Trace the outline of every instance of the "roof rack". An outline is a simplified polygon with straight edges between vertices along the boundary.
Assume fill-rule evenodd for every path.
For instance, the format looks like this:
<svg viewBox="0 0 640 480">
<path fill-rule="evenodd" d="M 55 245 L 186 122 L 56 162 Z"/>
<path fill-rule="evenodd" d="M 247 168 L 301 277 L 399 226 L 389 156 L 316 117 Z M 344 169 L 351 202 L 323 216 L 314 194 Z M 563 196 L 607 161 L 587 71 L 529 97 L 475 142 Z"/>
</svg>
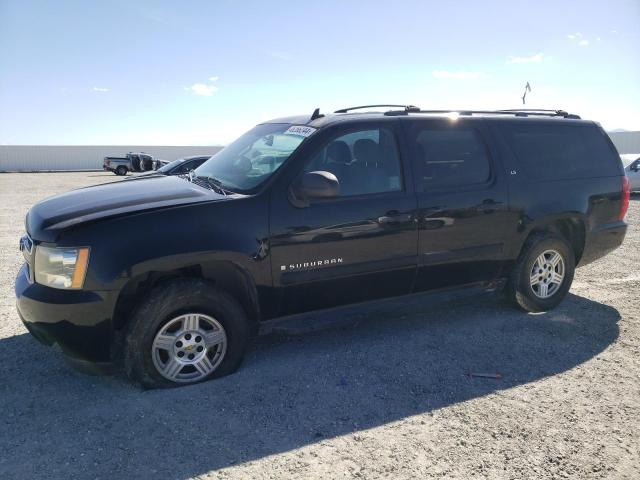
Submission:
<svg viewBox="0 0 640 480">
<path fill-rule="evenodd" d="M 416 112 L 420 111 L 419 107 L 412 105 L 387 104 L 386 104 L 378 104 L 374 105 L 370 105 L 358 106 L 340 109 L 335 111 L 334 113 L 346 113 L 353 110 L 372 108 L 383 107 L 392 107 L 396 108 L 399 107 L 403 108 L 407 112 Z"/>
<path fill-rule="evenodd" d="M 399 111 L 391 111 L 385 112 L 385 115 L 393 116 L 394 115 L 405 115 L 409 113 L 421 113 L 444 114 L 457 114 L 461 116 L 471 116 L 475 114 L 488 115 L 511 115 L 519 117 L 537 116 L 560 117 L 570 119 L 580 119 L 581 117 L 577 115 L 569 113 L 563 110 L 522 109 L 494 110 L 456 110 L 452 109 L 430 110 L 423 110 L 412 106 L 412 108 Z"/>
<path fill-rule="evenodd" d="M 552 109 L 506 109 L 502 110 L 498 110 L 501 112 L 514 113 L 521 113 L 535 115 L 540 115 L 549 114 L 552 116 L 561 116 L 567 118 L 580 119 L 579 115 L 568 113 L 567 111 L 559 109 L 554 110 Z"/>
</svg>

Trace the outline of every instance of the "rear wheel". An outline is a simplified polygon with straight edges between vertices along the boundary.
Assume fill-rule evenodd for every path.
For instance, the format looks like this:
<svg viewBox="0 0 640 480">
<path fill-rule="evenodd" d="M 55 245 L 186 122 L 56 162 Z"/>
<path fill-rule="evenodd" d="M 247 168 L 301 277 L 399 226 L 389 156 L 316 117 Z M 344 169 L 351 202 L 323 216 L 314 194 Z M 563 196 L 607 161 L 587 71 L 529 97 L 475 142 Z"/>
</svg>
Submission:
<svg viewBox="0 0 640 480">
<path fill-rule="evenodd" d="M 115 173 L 120 176 L 126 176 L 128 169 L 124 166 L 118 166 Z"/>
<path fill-rule="evenodd" d="M 236 370 L 241 363 L 250 333 L 249 325 L 245 312 L 233 297 L 199 280 L 184 279 L 175 281 L 153 290 L 147 299 L 142 302 L 134 314 L 125 343 L 124 361 L 127 374 L 133 380 L 148 388 L 176 386 L 195 383 L 229 374 Z"/>
<path fill-rule="evenodd" d="M 557 235 L 549 233 L 550 234 L 537 234 L 528 239 L 512 273 L 509 283 L 508 291 L 511 298 L 516 304 L 525 310 L 532 312 L 540 312 L 550 310 L 559 304 L 566 296 L 572 283 L 575 267 L 575 256 L 572 248 L 565 239 Z"/>
</svg>

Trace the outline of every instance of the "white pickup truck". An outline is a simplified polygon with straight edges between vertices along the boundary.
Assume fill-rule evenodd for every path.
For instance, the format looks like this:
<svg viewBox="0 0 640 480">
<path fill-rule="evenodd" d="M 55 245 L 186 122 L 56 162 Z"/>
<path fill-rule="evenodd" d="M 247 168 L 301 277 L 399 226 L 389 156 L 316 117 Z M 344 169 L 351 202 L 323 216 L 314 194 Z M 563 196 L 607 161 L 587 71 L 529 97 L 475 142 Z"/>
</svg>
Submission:
<svg viewBox="0 0 640 480">
<path fill-rule="evenodd" d="M 162 160 L 156 159 L 152 156 L 143 152 L 138 153 L 130 152 L 123 157 L 114 157 L 108 156 L 103 158 L 103 170 L 108 170 L 113 172 L 117 175 L 124 176 L 129 172 L 154 170 L 163 164 Z"/>
</svg>

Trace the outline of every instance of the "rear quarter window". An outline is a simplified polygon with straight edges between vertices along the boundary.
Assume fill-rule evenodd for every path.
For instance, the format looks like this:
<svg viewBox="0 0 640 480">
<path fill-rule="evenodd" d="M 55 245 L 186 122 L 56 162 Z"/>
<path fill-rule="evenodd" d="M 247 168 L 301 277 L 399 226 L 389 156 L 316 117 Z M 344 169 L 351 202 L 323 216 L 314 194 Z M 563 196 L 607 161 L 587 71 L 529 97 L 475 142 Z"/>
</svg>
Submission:
<svg viewBox="0 0 640 480">
<path fill-rule="evenodd" d="M 524 124 L 519 125 L 513 124 L 500 126 L 508 144 L 528 177 L 540 181 L 565 179 L 616 176 L 621 175 L 619 159 L 603 132 L 596 125 L 536 125 Z"/>
</svg>

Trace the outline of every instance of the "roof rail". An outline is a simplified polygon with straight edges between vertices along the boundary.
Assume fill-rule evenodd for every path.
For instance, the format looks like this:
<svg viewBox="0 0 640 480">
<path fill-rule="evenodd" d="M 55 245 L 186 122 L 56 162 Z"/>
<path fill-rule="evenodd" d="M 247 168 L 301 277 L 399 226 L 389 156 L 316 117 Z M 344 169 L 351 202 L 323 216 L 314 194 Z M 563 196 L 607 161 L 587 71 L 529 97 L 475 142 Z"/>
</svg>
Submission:
<svg viewBox="0 0 640 480">
<path fill-rule="evenodd" d="M 405 111 L 410 112 L 416 112 L 420 111 L 419 107 L 412 105 L 387 104 L 386 104 L 378 104 L 374 105 L 370 105 L 358 106 L 340 109 L 335 111 L 334 113 L 346 113 L 352 110 L 364 109 L 368 108 L 387 107 L 392 107 L 396 108 L 399 107 L 404 108 Z"/>
<path fill-rule="evenodd" d="M 581 117 L 575 114 L 568 113 L 567 111 L 559 109 L 504 109 L 505 110 L 498 110 L 502 112 L 515 113 L 523 113 L 527 114 L 538 115 L 551 114 L 551 116 L 561 116 L 565 118 L 580 119 Z"/>
<path fill-rule="evenodd" d="M 497 111 L 508 112 L 552 112 L 554 113 L 560 110 L 555 109 L 539 109 L 527 108 L 524 108 L 520 109 L 501 109 Z"/>
<path fill-rule="evenodd" d="M 519 117 L 537 116 L 560 117 L 570 119 L 580 119 L 581 117 L 577 115 L 569 113 L 563 110 L 546 110 L 532 109 L 486 110 L 458 110 L 452 109 L 430 110 L 424 110 L 415 108 L 417 109 L 406 109 L 403 111 L 393 111 L 385 112 L 385 115 L 405 115 L 408 113 L 422 113 L 445 114 L 457 114 L 461 116 L 471 116 L 475 114 L 488 115 L 511 115 Z"/>
</svg>

